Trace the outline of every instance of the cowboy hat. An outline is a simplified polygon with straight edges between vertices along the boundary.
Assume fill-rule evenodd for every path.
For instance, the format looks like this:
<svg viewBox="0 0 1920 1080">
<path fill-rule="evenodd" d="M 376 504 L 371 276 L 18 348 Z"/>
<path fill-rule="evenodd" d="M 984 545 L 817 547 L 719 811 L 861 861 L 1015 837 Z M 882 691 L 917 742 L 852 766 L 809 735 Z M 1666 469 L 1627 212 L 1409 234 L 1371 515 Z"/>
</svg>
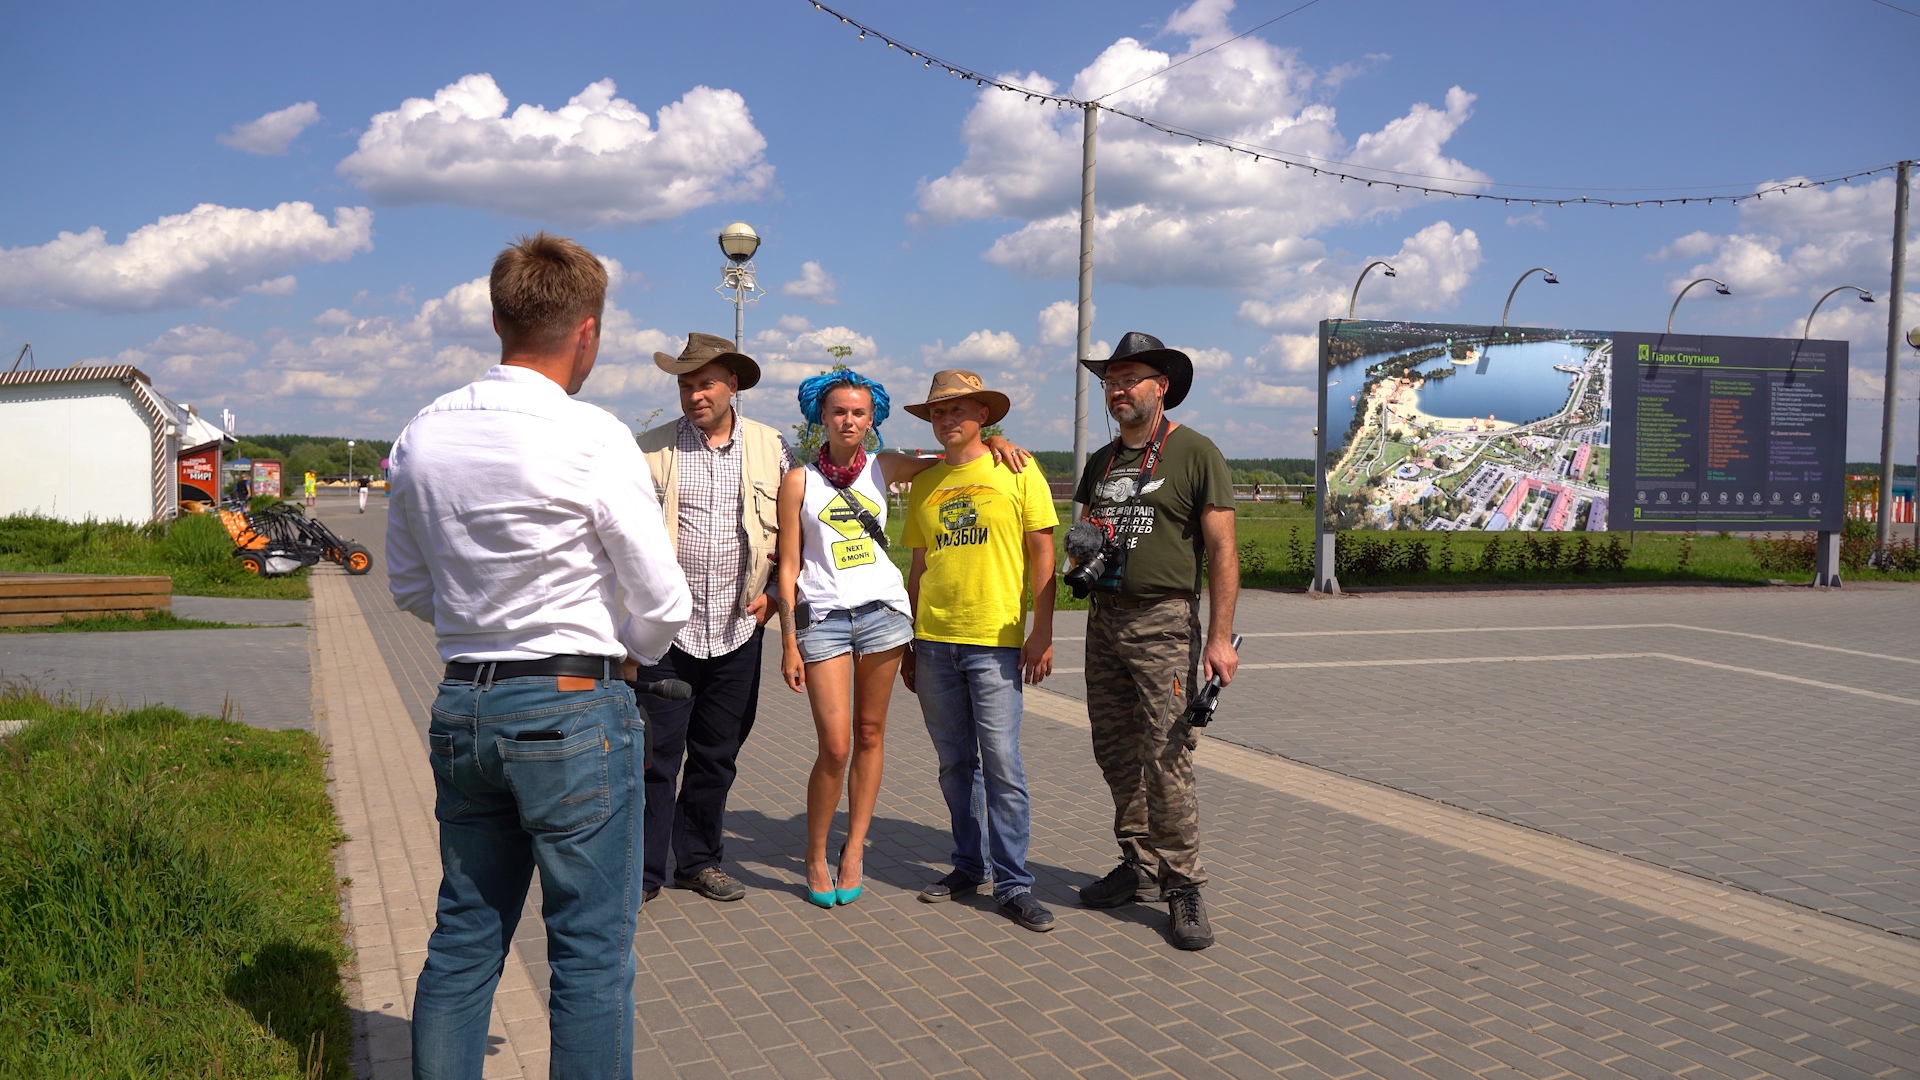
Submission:
<svg viewBox="0 0 1920 1080">
<path fill-rule="evenodd" d="M 1010 399 L 1003 393 L 986 389 L 979 375 L 971 371 L 959 369 L 945 369 L 935 372 L 926 400 L 922 403 L 905 405 L 904 410 L 921 419 L 931 421 L 929 408 L 938 402 L 965 398 L 977 400 L 988 408 L 988 414 L 985 425 L 992 425 L 1004 418 L 1010 408 Z"/>
<path fill-rule="evenodd" d="M 662 352 L 654 352 L 654 361 L 661 370 L 676 376 L 692 372 L 710 363 L 718 363 L 736 375 L 738 390 L 744 391 L 758 383 L 761 370 L 752 358 L 735 350 L 731 340 L 720 336 L 692 331 L 688 336 L 686 344 L 678 358 Z"/>
<path fill-rule="evenodd" d="M 1132 361 L 1154 368 L 1169 379 L 1169 386 L 1162 407 L 1168 409 L 1178 406 L 1188 394 L 1193 380 L 1192 360 L 1184 352 L 1166 347 L 1159 339 L 1145 333 L 1127 332 L 1121 338 L 1112 355 L 1105 361 L 1084 360 L 1084 365 L 1098 377 L 1105 380 L 1107 366 L 1113 362 Z"/>
</svg>

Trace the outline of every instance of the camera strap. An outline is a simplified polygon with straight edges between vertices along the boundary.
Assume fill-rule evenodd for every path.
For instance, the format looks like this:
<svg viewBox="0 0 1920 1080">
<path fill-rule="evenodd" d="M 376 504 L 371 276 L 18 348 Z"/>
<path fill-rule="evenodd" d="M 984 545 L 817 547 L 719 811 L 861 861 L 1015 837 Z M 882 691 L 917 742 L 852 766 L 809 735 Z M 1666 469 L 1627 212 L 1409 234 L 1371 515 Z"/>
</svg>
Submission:
<svg viewBox="0 0 1920 1080">
<path fill-rule="evenodd" d="M 1171 422 L 1162 415 L 1159 425 L 1154 436 L 1147 445 L 1136 480 L 1136 493 L 1149 480 L 1161 457 L 1163 445 L 1171 430 Z M 1116 460 L 1124 445 L 1120 437 L 1116 436 L 1112 445 L 1112 451 L 1102 476 L 1103 481 L 1109 478 Z"/>
<path fill-rule="evenodd" d="M 812 466 L 822 477 L 841 499 L 869 537 L 883 550 L 888 548 L 889 543 L 884 530 L 874 515 L 852 497 L 848 487 L 843 487 L 836 484 L 816 464 Z"/>
</svg>

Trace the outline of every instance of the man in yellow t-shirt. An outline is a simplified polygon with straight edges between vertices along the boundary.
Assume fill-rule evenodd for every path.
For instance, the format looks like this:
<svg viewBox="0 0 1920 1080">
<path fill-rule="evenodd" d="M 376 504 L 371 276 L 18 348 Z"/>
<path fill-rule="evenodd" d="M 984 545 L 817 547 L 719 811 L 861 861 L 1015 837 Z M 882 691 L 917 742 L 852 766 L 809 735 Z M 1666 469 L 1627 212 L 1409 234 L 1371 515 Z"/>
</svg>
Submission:
<svg viewBox="0 0 1920 1080">
<path fill-rule="evenodd" d="M 906 587 L 915 612 L 916 638 L 901 667 L 909 689 L 916 691 L 939 764 L 939 779 L 956 843 L 952 872 L 920 893 L 922 901 L 939 902 L 976 891 L 990 879 L 1001 913 L 1034 932 L 1052 930 L 1055 916 L 1035 899 L 1026 863 L 1031 817 L 1020 746 L 1022 679 L 1036 684 L 1051 672 L 1056 512 L 1046 480 L 1035 463 L 1016 474 L 992 462 L 981 432 L 1005 416 L 1010 402 L 968 370 L 937 371 L 926 401 L 904 408 L 930 422 L 945 451 L 945 461 L 914 478 L 904 535 L 913 557 Z M 1028 589 L 1034 598 L 1033 628 L 1023 639 Z"/>
</svg>

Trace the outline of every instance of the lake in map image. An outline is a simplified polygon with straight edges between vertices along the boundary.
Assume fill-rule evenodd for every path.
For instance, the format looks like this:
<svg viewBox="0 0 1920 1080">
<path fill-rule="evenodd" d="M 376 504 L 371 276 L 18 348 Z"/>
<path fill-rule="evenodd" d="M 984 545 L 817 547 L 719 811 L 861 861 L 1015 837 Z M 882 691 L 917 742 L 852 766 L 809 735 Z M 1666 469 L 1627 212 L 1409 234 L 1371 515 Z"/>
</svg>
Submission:
<svg viewBox="0 0 1920 1080">
<path fill-rule="evenodd" d="M 1519 424 L 1556 413 L 1565 403 L 1573 375 L 1555 369 L 1556 365 L 1576 365 L 1586 357 L 1587 348 L 1564 340 L 1488 346 L 1475 362 L 1457 362 L 1441 357 L 1421 363 L 1416 370 L 1423 375 L 1454 365 L 1456 374 L 1443 379 L 1428 379 L 1418 393 L 1421 411 L 1432 416 L 1486 418 L 1490 413 L 1499 421 Z M 1366 368 L 1407 351 L 1398 351 L 1369 355 L 1332 368 L 1329 378 L 1340 383 L 1329 387 L 1328 427 L 1336 436 L 1349 430 L 1356 404 L 1353 400 L 1366 380 Z"/>
</svg>

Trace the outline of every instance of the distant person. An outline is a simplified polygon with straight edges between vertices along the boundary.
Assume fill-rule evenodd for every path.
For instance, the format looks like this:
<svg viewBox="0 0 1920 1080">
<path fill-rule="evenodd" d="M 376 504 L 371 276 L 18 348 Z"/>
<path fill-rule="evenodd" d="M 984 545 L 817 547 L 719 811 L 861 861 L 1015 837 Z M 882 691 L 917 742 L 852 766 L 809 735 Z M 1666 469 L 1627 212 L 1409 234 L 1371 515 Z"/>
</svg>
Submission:
<svg viewBox="0 0 1920 1080">
<path fill-rule="evenodd" d="M 317 476 L 314 471 L 309 470 L 304 473 L 303 489 L 305 507 L 313 508 L 317 507 Z"/>
<path fill-rule="evenodd" d="M 494 991 L 536 868 L 540 875 L 549 977 L 550 1075 L 555 1078 L 632 1078 L 635 936 L 640 885 L 643 720 L 621 668 L 658 661 L 689 616 L 690 601 L 641 458 L 625 425 L 600 408 L 572 400 L 594 367 L 608 276 L 601 263 L 578 244 L 540 232 L 505 249 L 494 264 L 488 284 L 502 362 L 416 414 L 393 446 L 395 486 L 386 536 L 391 591 L 398 606 L 433 624 L 444 671 L 427 730 L 443 869 L 434 926 L 415 993 L 411 1030 L 413 1076 L 430 1080 L 471 1080 L 483 1074 Z"/>
<path fill-rule="evenodd" d="M 1215 942 L 1200 891 L 1208 879 L 1199 859 L 1199 813 L 1192 755 L 1197 740 L 1181 722 L 1194 686 L 1217 674 L 1230 683 L 1239 661 L 1230 641 L 1239 581 L 1233 486 L 1226 461 L 1212 441 L 1164 416 L 1186 398 L 1194 376 L 1190 357 L 1149 335 L 1129 332 L 1108 360 L 1085 362 L 1099 381 L 1120 435 L 1088 458 L 1074 495 L 1090 519 L 1110 524 L 1121 547 L 1094 589 L 1087 623 L 1085 676 L 1094 755 L 1113 794 L 1120 864 L 1105 877 L 1080 889 L 1084 906 L 1109 909 L 1135 901 L 1169 903 L 1171 942 L 1180 949 L 1204 949 Z M 1203 578 L 1210 593 L 1208 632 L 1200 634 L 1198 610 Z"/>
<path fill-rule="evenodd" d="M 249 478 L 244 475 L 236 481 L 235 490 L 236 497 L 243 505 L 243 510 L 246 504 L 250 502 L 252 493 L 252 486 Z"/>
<path fill-rule="evenodd" d="M 898 453 L 867 453 L 865 439 L 889 417 L 890 399 L 884 386 L 848 369 L 808 377 L 797 390 L 802 417 L 826 430 L 817 459 L 786 474 L 780 493 L 779 609 L 782 617 L 782 676 L 791 690 L 807 692 L 819 748 L 808 782 L 806 868 L 808 901 L 822 907 L 850 904 L 862 894 L 864 848 L 882 778 L 885 730 L 893 679 L 914 632 L 908 595 L 900 572 L 886 553 L 887 487 L 910 480 L 938 462 Z M 848 795 L 848 829 L 835 877 L 827 862 L 828 836 L 844 787 Z M 996 439 L 997 450 L 1017 467 L 1025 452 Z"/>
<path fill-rule="evenodd" d="M 365 514 L 368 499 L 371 479 L 367 474 L 359 477 L 357 488 L 359 513 Z"/>
<path fill-rule="evenodd" d="M 783 437 L 772 427 L 745 418 L 733 405 L 735 394 L 758 384 L 760 366 L 725 337 L 691 332 L 680 356 L 654 353 L 655 365 L 676 378 L 683 415 L 677 423 L 649 429 L 637 439 L 668 529 L 669 543 L 692 588 L 692 615 L 666 654 L 640 676 L 645 680 L 681 679 L 693 687 L 691 700 L 671 702 L 651 698 L 645 703 L 654 726 L 652 757 L 647 770 L 645 900 L 653 899 L 668 878 L 670 846 L 673 884 L 721 903 L 744 899 L 747 887 L 724 870 L 724 809 L 737 773 L 737 757 L 757 718 L 764 625 L 774 611 L 770 594 L 777 536 L 777 499 L 783 476 L 796 464 Z"/>
<path fill-rule="evenodd" d="M 976 891 L 990 880 L 1000 912 L 1026 929 L 1042 933 L 1053 929 L 1056 917 L 1033 894 L 1034 878 L 1027 865 L 1032 816 L 1020 743 L 1023 714 L 1023 681 L 1036 684 L 1052 672 L 1056 511 L 1046 479 L 1037 466 L 1015 474 L 993 462 L 980 433 L 1003 418 L 1011 402 L 969 370 L 936 371 L 926 401 L 905 408 L 931 425 L 946 454 L 941 464 L 916 477 L 909 497 L 905 541 L 912 551 L 908 588 L 915 616 L 915 641 L 902 672 L 916 694 L 938 763 L 938 781 L 948 809 L 953 840 L 952 871 L 920 892 L 920 899 L 933 904 Z M 1033 597 L 1032 629 L 1027 633 L 1025 596 Z"/>
</svg>

